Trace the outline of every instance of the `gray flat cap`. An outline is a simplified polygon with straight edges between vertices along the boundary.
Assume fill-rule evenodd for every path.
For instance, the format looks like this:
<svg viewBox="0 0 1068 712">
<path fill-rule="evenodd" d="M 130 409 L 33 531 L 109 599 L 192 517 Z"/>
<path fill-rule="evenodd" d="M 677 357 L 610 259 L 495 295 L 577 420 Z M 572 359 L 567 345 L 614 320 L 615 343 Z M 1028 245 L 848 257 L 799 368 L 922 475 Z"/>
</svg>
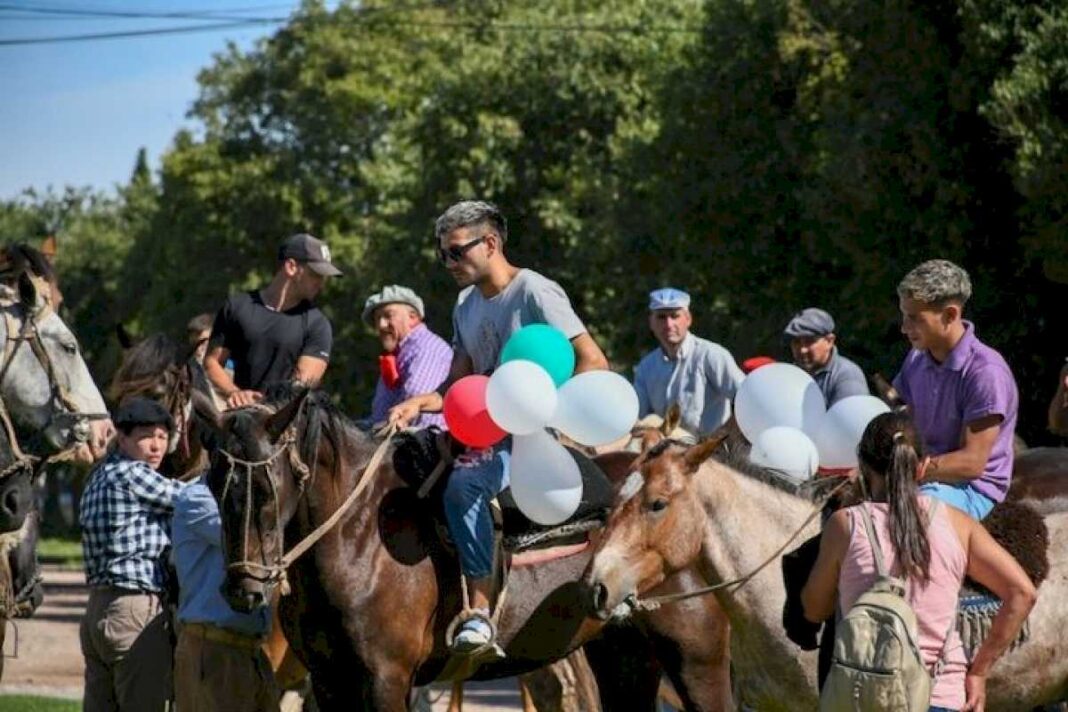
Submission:
<svg viewBox="0 0 1068 712">
<path fill-rule="evenodd" d="M 794 315 L 784 330 L 784 336 L 791 339 L 798 337 L 819 337 L 835 332 L 835 322 L 829 313 L 819 308 L 807 308 Z"/>
<path fill-rule="evenodd" d="M 421 319 L 425 317 L 424 304 L 421 298 L 410 288 L 399 285 L 387 285 L 379 292 L 370 296 L 366 301 L 362 313 L 362 318 L 365 323 L 373 326 L 371 319 L 375 309 L 382 305 L 399 303 L 408 305 L 415 309 Z"/>
</svg>

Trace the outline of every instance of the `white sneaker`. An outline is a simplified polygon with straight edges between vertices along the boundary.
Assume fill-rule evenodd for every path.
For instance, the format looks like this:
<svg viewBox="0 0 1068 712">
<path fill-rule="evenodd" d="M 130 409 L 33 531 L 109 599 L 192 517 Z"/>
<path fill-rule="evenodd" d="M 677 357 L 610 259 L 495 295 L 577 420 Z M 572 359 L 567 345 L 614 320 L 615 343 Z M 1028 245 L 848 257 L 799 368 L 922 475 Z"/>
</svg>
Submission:
<svg viewBox="0 0 1068 712">
<path fill-rule="evenodd" d="M 453 651 L 462 653 L 472 651 L 492 643 L 492 629 L 484 618 L 476 616 L 463 623 L 454 637 L 452 647 Z"/>
</svg>

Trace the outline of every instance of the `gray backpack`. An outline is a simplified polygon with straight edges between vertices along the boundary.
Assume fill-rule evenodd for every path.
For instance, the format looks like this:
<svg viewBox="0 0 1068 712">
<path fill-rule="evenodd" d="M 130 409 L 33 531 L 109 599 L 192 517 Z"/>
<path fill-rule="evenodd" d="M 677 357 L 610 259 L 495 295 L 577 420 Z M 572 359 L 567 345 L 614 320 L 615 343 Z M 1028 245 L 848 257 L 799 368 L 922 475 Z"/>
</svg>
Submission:
<svg viewBox="0 0 1068 712">
<path fill-rule="evenodd" d="M 821 712 L 865 712 L 876 710 L 883 712 L 926 712 L 929 707 L 933 679 L 940 671 L 946 643 L 933 672 L 928 670 L 922 659 L 915 613 L 905 597 L 907 581 L 888 575 L 881 547 L 866 504 L 858 508 L 873 550 L 878 577 L 868 591 L 861 595 L 836 627 L 832 665 L 821 692 L 819 708 Z M 939 503 L 933 500 L 930 514 L 932 521 Z"/>
</svg>

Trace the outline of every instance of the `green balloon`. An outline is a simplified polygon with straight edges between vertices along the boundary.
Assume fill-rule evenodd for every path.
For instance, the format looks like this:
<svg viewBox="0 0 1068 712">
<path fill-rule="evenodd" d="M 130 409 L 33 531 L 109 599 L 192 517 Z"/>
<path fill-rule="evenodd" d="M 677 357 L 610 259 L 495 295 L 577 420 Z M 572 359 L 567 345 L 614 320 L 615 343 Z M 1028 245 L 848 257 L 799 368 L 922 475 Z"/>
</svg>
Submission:
<svg viewBox="0 0 1068 712">
<path fill-rule="evenodd" d="M 573 347 L 563 332 L 546 324 L 532 324 L 522 328 L 512 335 L 503 348 L 500 359 L 501 364 L 516 360 L 527 360 L 538 364 L 548 372 L 557 387 L 567 381 L 573 373 L 575 366 L 575 355 Z"/>
</svg>

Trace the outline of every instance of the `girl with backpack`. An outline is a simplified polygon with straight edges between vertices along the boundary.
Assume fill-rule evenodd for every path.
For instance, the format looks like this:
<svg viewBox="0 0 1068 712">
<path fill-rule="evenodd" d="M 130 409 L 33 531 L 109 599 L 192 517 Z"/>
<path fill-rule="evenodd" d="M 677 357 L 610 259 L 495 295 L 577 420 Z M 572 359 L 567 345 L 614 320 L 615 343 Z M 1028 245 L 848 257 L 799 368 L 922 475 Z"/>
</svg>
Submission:
<svg viewBox="0 0 1068 712">
<path fill-rule="evenodd" d="M 858 448 L 859 476 L 870 501 L 835 512 L 825 525 L 817 561 L 801 595 L 806 618 L 817 623 L 840 613 L 833 666 L 821 694 L 821 710 L 873 708 L 931 712 L 955 710 L 983 712 L 986 694 L 986 678 L 992 666 L 1014 640 L 1036 600 L 1036 590 L 1020 566 L 978 522 L 959 510 L 917 493 L 928 462 L 915 427 L 907 414 L 888 413 L 877 416 L 867 427 Z M 969 668 L 955 625 L 958 596 L 965 575 L 991 590 L 1003 604 Z"/>
</svg>

